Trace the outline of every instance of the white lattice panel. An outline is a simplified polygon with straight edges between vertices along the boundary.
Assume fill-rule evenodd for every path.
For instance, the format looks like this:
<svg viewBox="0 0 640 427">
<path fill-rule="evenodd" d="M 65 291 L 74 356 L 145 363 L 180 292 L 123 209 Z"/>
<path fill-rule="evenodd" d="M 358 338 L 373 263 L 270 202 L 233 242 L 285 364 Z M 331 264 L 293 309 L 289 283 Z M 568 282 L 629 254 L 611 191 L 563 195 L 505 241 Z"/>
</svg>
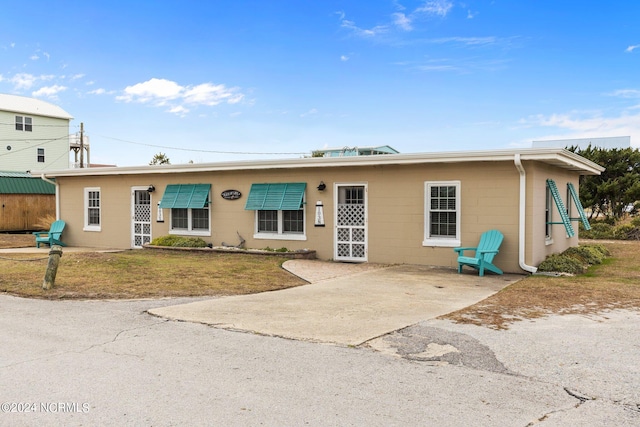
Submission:
<svg viewBox="0 0 640 427">
<path fill-rule="evenodd" d="M 365 206 L 362 204 L 338 204 L 338 213 L 337 224 L 345 226 L 364 226 L 365 220 Z"/>
</svg>

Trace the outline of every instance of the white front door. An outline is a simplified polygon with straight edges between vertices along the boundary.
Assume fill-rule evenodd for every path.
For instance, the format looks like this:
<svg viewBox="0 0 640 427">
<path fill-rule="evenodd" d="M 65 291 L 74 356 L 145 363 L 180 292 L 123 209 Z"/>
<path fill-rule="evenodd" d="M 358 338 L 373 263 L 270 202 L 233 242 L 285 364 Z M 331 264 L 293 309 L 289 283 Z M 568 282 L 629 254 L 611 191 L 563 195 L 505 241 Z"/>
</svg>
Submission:
<svg viewBox="0 0 640 427">
<path fill-rule="evenodd" d="M 334 260 L 341 261 L 366 262 L 368 253 L 367 240 L 367 188 L 366 184 L 336 184 L 335 217 L 335 247 Z"/>
<path fill-rule="evenodd" d="M 143 245 L 151 242 L 151 194 L 147 191 L 147 187 L 142 187 L 138 188 L 134 187 L 132 190 L 132 248 L 141 248 Z"/>
</svg>

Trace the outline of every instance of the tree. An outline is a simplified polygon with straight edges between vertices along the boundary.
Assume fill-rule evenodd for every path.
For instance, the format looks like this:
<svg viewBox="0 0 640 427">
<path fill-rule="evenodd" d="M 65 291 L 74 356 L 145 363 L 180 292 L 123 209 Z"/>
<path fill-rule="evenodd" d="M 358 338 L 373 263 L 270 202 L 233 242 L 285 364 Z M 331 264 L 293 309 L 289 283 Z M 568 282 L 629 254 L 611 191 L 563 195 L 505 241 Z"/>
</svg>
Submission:
<svg viewBox="0 0 640 427">
<path fill-rule="evenodd" d="M 629 213 L 635 215 L 640 207 L 640 157 L 640 152 L 637 148 L 609 149 L 594 147 L 590 146 L 585 149 L 580 149 L 576 147 L 571 147 L 567 149 L 580 155 L 606 168 L 600 176 L 581 176 L 580 193 L 581 202 L 585 208 L 591 208 L 591 218 L 603 215 L 606 219 L 617 221 Z"/>
<path fill-rule="evenodd" d="M 171 164 L 169 158 L 164 153 L 160 152 L 156 154 L 155 154 L 149 165 L 156 165 Z"/>
</svg>

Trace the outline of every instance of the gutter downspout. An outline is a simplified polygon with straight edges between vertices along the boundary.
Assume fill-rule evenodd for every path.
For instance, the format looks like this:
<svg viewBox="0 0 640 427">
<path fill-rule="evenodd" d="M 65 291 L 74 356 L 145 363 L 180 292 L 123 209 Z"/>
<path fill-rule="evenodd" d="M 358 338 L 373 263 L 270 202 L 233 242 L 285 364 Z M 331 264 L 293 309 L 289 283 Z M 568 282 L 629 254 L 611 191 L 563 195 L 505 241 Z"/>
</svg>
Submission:
<svg viewBox="0 0 640 427">
<path fill-rule="evenodd" d="M 59 184 L 55 181 L 53 181 L 47 178 L 46 177 L 44 173 L 41 174 L 41 179 L 44 181 L 49 183 L 55 185 L 56 189 L 55 197 L 56 201 L 56 220 L 60 220 L 60 203 L 59 188 Z"/>
<path fill-rule="evenodd" d="M 525 227 L 526 211 L 526 173 L 521 161 L 520 154 L 515 154 L 514 161 L 516 167 L 519 173 L 520 177 L 519 204 L 519 265 L 522 270 L 532 273 L 536 273 L 537 267 L 532 266 L 525 264 L 525 237 L 526 231 Z"/>
</svg>

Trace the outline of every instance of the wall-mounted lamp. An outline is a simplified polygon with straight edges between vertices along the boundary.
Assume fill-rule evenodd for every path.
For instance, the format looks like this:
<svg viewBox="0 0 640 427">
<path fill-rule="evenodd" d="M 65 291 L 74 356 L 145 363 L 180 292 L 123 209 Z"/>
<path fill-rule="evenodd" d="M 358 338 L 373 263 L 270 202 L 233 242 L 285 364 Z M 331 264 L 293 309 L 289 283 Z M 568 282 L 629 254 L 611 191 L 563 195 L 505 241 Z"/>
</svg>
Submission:
<svg viewBox="0 0 640 427">
<path fill-rule="evenodd" d="M 326 188 L 326 184 L 322 181 L 321 181 L 317 188 L 319 192 L 320 191 L 324 191 Z"/>
<path fill-rule="evenodd" d="M 153 185 L 149 185 L 148 189 L 147 190 L 148 193 L 151 193 L 155 191 L 155 186 Z"/>
</svg>

